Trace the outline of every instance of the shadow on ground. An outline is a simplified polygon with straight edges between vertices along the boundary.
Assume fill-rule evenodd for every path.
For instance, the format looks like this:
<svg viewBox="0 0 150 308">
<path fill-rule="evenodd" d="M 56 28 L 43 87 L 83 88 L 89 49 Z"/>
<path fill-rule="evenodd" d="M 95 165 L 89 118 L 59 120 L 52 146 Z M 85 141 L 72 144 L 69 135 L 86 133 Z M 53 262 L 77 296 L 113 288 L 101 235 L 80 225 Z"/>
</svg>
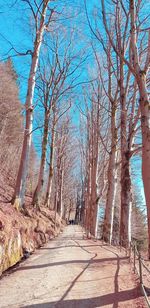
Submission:
<svg viewBox="0 0 150 308">
<path fill-rule="evenodd" d="M 50 308 L 54 307 L 63 308 L 87 308 L 104 307 L 108 305 L 112 305 L 113 308 L 115 308 L 119 307 L 119 303 L 128 302 L 126 301 L 136 299 L 141 296 L 140 293 L 139 287 L 134 288 L 129 290 L 119 291 L 119 287 L 118 278 L 120 267 L 120 261 L 128 259 L 127 257 L 119 257 L 116 253 L 111 251 L 110 249 L 106 248 L 106 249 L 114 254 L 114 258 L 96 259 L 94 258 L 98 255 L 96 253 L 88 262 L 84 260 L 77 260 L 64 262 L 57 262 L 56 266 L 60 263 L 60 264 L 75 263 L 86 263 L 86 265 L 82 270 L 75 278 L 71 283 L 69 287 L 58 301 L 53 301 L 45 303 L 42 303 L 24 306 L 22 307 L 31 308 Z M 114 292 L 109 294 L 104 295 L 91 298 L 75 299 L 67 299 L 67 297 L 71 290 L 78 280 L 91 264 L 105 262 L 110 262 L 115 261 L 116 265 L 116 272 L 114 278 Z M 49 265 L 47 266 L 52 266 L 55 264 L 53 263 Z M 79 247 L 82 248 L 84 247 Z"/>
<path fill-rule="evenodd" d="M 66 300 L 68 299 L 57 301 L 59 302 L 52 302 L 46 303 L 36 304 L 24 306 L 21 307 L 32 308 L 50 308 L 54 307 L 63 308 L 88 308 L 103 307 L 107 305 L 114 305 L 116 302 L 117 306 L 115 307 L 117 307 L 119 303 L 130 300 L 132 300 L 140 296 L 139 293 L 139 288 L 134 288 L 134 289 L 123 291 L 121 291 L 116 294 L 117 293 L 112 293 L 97 297 L 92 298 L 78 299 Z"/>
<path fill-rule="evenodd" d="M 23 266 L 16 269 L 16 271 L 29 270 L 34 269 L 38 269 L 47 267 L 58 266 L 70 264 L 87 264 L 88 261 L 86 260 L 78 260 L 74 259 L 76 260 L 63 261 L 51 263 L 35 265 L 27 266 Z M 115 258 L 108 258 L 98 259 L 91 261 L 91 264 L 98 264 L 102 262 L 107 262 L 107 264 L 110 263 L 117 261 L 118 261 L 118 259 L 114 257 Z M 120 257 L 120 260 L 126 260 L 129 258 L 127 257 Z"/>
</svg>

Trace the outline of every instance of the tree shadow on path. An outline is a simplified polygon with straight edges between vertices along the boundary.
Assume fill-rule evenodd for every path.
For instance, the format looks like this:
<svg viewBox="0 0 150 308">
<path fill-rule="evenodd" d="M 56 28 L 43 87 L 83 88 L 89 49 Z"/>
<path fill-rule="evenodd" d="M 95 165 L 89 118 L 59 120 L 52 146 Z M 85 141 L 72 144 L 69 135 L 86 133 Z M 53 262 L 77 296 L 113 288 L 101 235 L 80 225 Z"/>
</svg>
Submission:
<svg viewBox="0 0 150 308">
<path fill-rule="evenodd" d="M 119 257 L 117 253 L 113 252 L 112 250 L 105 247 L 102 249 L 104 249 L 110 252 L 116 256 L 117 263 L 116 266 L 117 266 L 115 275 L 114 280 L 114 292 L 116 299 L 113 304 L 113 308 L 118 308 L 118 304 L 119 304 L 118 300 L 119 288 L 118 278 L 120 267 L 120 260 L 121 260 L 123 259 Z M 128 257 L 125 258 L 128 259 Z"/>
<path fill-rule="evenodd" d="M 53 301 L 45 303 L 29 305 L 23 307 L 34 308 L 50 308 L 54 307 L 59 308 L 87 308 L 104 307 L 108 305 L 112 305 L 113 308 L 117 308 L 120 302 L 126 302 L 129 300 L 133 300 L 141 296 L 139 290 L 139 288 L 137 287 L 133 289 L 121 291 L 119 293 L 119 289 L 118 276 L 120 268 L 120 261 L 122 260 L 126 260 L 129 258 L 125 257 L 120 257 L 114 252 L 107 248 L 104 248 L 114 254 L 115 256 L 114 258 L 96 259 L 95 261 L 96 253 L 89 261 L 81 260 L 77 260 L 66 262 L 67 263 L 74 263 L 79 262 L 83 263 L 86 262 L 87 264 L 84 268 L 76 277 L 71 283 L 69 287 L 65 292 L 59 301 Z M 91 298 L 77 299 L 66 299 L 67 296 L 77 281 L 81 276 L 87 269 L 91 264 L 95 263 L 104 262 L 102 261 L 110 262 L 115 261 L 117 266 L 115 275 L 114 280 L 114 293 L 111 293 Z M 80 248 L 86 250 L 81 245 Z"/>
<path fill-rule="evenodd" d="M 141 296 L 138 287 L 129 290 L 119 291 L 119 287 L 118 278 L 120 267 L 120 261 L 129 259 L 126 257 L 119 257 L 117 253 L 113 252 L 112 250 L 107 247 L 102 247 L 116 256 L 100 259 L 95 259 L 97 256 L 96 252 L 89 260 L 72 260 L 46 264 L 42 264 L 33 266 L 28 266 L 20 269 L 20 270 L 29 269 L 39 268 L 43 267 L 59 265 L 75 264 L 77 263 L 86 264 L 82 270 L 75 278 L 65 292 L 61 298 L 57 301 L 53 301 L 45 303 L 33 304 L 34 305 L 21 306 L 28 308 L 50 308 L 54 307 L 61 308 L 87 308 L 104 307 L 111 304 L 113 308 L 118 308 L 119 303 L 123 302 L 127 302 L 129 300 L 133 300 Z M 114 278 L 114 292 L 100 296 L 89 298 L 87 293 L 87 298 L 79 299 L 65 299 L 70 292 L 78 280 L 88 268 L 90 265 L 97 264 L 104 262 L 116 264 L 116 270 Z M 76 241 L 73 241 L 82 249 L 90 254 L 94 254 L 92 252 L 88 251 L 85 247 L 81 245 Z M 98 294 L 98 289 L 97 292 Z"/>
<path fill-rule="evenodd" d="M 16 271 L 30 270 L 35 269 L 45 268 L 49 267 L 65 265 L 74 264 L 87 264 L 88 260 L 76 260 L 76 259 L 74 260 L 62 261 L 58 262 L 39 264 L 26 266 L 22 266 L 16 269 Z M 114 257 L 115 258 L 106 258 L 93 260 L 92 259 L 91 264 L 99 264 L 103 262 L 111 263 L 118 260 L 118 259 Z M 127 260 L 129 258 L 125 257 L 122 257 L 119 259 L 123 260 Z"/>
<path fill-rule="evenodd" d="M 50 308 L 54 307 L 61 308 L 87 308 L 104 307 L 107 305 L 113 305 L 113 308 L 114 304 L 118 305 L 119 302 L 122 302 L 135 299 L 140 296 L 139 294 L 139 290 L 138 288 L 134 288 L 134 289 L 117 292 L 117 295 L 115 292 L 97 297 L 91 298 L 77 299 L 65 300 L 61 299 L 61 301 L 57 302 L 53 302 L 37 304 L 36 304 L 24 306 L 21 307 L 28 308 Z M 118 306 L 114 306 L 116 307 L 118 307 Z"/>
</svg>

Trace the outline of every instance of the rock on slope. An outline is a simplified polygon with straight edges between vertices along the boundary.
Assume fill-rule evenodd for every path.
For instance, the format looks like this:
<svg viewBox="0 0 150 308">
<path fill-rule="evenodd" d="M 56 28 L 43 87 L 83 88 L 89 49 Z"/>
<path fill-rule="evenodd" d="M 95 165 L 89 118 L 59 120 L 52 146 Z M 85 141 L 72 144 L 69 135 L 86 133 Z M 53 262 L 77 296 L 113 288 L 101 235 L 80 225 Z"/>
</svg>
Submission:
<svg viewBox="0 0 150 308">
<path fill-rule="evenodd" d="M 55 215 L 54 211 L 50 211 L 49 209 L 44 207 L 40 207 L 40 210 L 36 210 L 29 206 L 25 215 L 17 211 L 13 208 L 11 204 L 2 204 L 0 207 L 0 275 L 7 269 L 15 264 L 20 261 L 23 256 L 26 256 L 33 252 L 35 249 L 40 247 L 50 239 L 56 236 L 60 232 L 61 226 L 61 221 L 58 215 L 56 217 L 56 228 L 55 225 Z"/>
</svg>

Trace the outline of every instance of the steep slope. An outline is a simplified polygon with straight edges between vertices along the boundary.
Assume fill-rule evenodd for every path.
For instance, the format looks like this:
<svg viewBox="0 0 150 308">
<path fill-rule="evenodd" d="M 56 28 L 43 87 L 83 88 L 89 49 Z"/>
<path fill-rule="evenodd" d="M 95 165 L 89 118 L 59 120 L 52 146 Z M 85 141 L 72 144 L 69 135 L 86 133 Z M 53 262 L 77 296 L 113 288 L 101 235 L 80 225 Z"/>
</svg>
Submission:
<svg viewBox="0 0 150 308">
<path fill-rule="evenodd" d="M 22 213 L 18 212 L 13 208 L 11 204 L 4 204 L 0 206 L 0 274 L 7 269 L 15 264 L 19 261 L 24 257 L 26 257 L 36 249 L 40 247 L 46 243 L 50 239 L 56 236 L 60 232 L 61 226 L 61 220 L 57 214 L 55 226 L 55 213 L 46 208 L 42 207 L 38 211 L 29 206 L 26 212 L 26 216 Z"/>
</svg>

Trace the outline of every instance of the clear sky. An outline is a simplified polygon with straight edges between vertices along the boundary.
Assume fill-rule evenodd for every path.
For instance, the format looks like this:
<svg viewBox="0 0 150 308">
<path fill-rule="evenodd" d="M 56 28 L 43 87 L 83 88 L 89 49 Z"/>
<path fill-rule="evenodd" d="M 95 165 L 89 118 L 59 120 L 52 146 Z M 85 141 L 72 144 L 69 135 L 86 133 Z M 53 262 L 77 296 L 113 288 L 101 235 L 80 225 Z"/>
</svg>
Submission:
<svg viewBox="0 0 150 308">
<path fill-rule="evenodd" d="M 29 11 L 25 9 L 25 5 L 22 1 L 8 0 L 0 0 L 0 26 L 1 24 L 0 33 L 0 59 L 5 61 L 10 54 L 13 60 L 14 66 L 18 74 L 19 79 L 20 97 L 21 100 L 24 104 L 26 93 L 26 87 L 30 64 L 30 56 L 16 56 L 16 50 L 22 53 L 28 50 L 32 50 L 33 42 L 32 21 L 29 17 Z M 92 36 L 89 29 L 85 14 L 84 5 L 84 0 L 68 0 L 64 1 L 55 1 L 55 5 L 59 5 L 59 11 L 61 8 L 60 3 L 66 4 L 69 8 L 69 15 L 77 13 L 76 18 L 67 19 L 62 21 L 64 23 L 69 27 L 75 27 L 77 32 L 78 38 L 78 49 L 87 49 L 88 58 L 83 69 L 83 71 L 80 77 L 80 80 L 86 80 L 88 77 L 88 68 L 93 66 L 93 56 L 89 47 L 89 42 Z M 145 204 L 144 198 L 142 182 L 141 177 L 141 157 L 136 158 L 132 159 L 132 167 L 133 181 L 138 188 L 141 192 L 142 196 L 141 200 Z M 91 12 L 96 4 L 100 1 L 97 0 L 91 0 L 87 2 L 89 16 L 91 16 Z M 73 117 L 75 122 L 78 118 L 77 113 L 77 109 L 75 109 L 76 116 Z M 80 100 L 80 92 L 81 88 L 80 87 L 77 89 L 78 93 L 78 97 Z M 12 50 L 14 46 L 15 50 Z"/>
</svg>

